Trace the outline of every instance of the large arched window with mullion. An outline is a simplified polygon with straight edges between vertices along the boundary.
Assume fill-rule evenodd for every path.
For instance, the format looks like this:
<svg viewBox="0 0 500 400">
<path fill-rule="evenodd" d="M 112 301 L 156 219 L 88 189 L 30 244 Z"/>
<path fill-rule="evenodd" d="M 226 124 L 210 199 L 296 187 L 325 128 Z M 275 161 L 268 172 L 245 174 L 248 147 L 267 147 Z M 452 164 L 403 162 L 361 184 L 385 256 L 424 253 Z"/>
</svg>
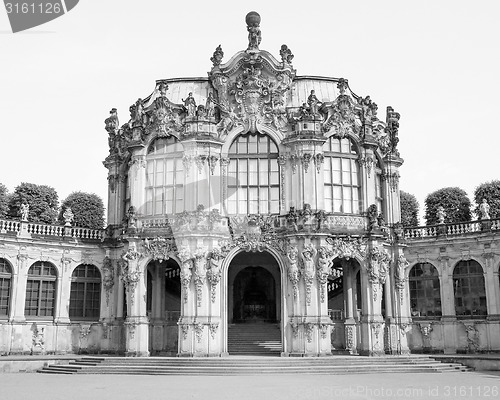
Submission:
<svg viewBox="0 0 500 400">
<path fill-rule="evenodd" d="M 280 199 L 279 184 L 278 147 L 269 136 L 257 133 L 241 135 L 236 138 L 229 149 L 228 186 L 227 213 L 231 215 L 239 214 L 243 215 L 252 214 L 268 214 L 279 213 L 279 203 Z"/>
<path fill-rule="evenodd" d="M 8 316 L 10 303 L 11 293 L 12 269 L 8 261 L 4 259 L 0 259 L 0 318 L 4 318 Z"/>
<path fill-rule="evenodd" d="M 183 152 L 182 144 L 174 137 L 167 138 L 158 138 L 149 146 L 146 158 L 146 203 L 145 214 L 151 216 L 180 213 L 184 210 L 184 173 L 182 160 Z"/>
<path fill-rule="evenodd" d="M 481 266 L 476 260 L 463 260 L 456 265 L 453 272 L 453 280 L 455 303 L 456 316 L 464 318 L 479 317 L 485 317 L 487 314 L 487 306 L 485 284 L 484 274 Z"/>
<path fill-rule="evenodd" d="M 26 289 L 25 310 L 25 317 L 53 317 L 55 312 L 56 290 L 57 273 L 56 269 L 51 263 L 40 261 L 33 264 L 29 269 Z"/>
<path fill-rule="evenodd" d="M 92 320 L 98 320 L 100 315 L 101 280 L 101 274 L 96 266 L 89 264 L 83 264 L 76 267 L 72 274 L 71 283 L 69 311 L 69 317 L 73 319 Z"/>
<path fill-rule="evenodd" d="M 424 261 L 423 263 L 419 263 L 412 267 L 409 273 L 409 279 L 410 301 L 412 316 L 417 318 L 420 317 L 440 317 L 442 314 L 439 277 L 437 269 L 431 264 Z"/>
<path fill-rule="evenodd" d="M 352 142 L 349 138 L 339 138 L 331 137 L 323 144 L 324 162 L 324 193 L 325 201 L 324 206 L 326 212 L 353 214 L 359 214 L 360 209 L 359 202 L 360 195 L 359 172 L 359 168 L 357 162 L 358 155 Z"/>
</svg>

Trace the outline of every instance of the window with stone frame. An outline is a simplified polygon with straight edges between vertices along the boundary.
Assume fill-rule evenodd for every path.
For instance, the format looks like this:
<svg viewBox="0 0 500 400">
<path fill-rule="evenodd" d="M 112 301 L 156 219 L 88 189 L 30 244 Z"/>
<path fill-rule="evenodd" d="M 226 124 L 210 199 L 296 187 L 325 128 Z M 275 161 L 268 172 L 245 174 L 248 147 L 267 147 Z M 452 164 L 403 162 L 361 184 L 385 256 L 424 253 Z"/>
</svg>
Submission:
<svg viewBox="0 0 500 400">
<path fill-rule="evenodd" d="M 457 318 L 466 318 L 483 317 L 487 316 L 487 307 L 485 283 L 484 275 L 482 266 L 476 260 L 463 260 L 457 263 L 453 271 L 453 282 L 455 302 L 455 310 Z"/>
<path fill-rule="evenodd" d="M 231 215 L 239 214 L 243 215 L 252 214 L 272 214 L 279 213 L 280 192 L 279 188 L 280 182 L 278 159 L 278 148 L 274 141 L 267 135 L 257 133 L 241 135 L 234 140 L 229 150 L 229 159 L 227 183 L 228 192 L 227 201 L 227 212 Z"/>
<path fill-rule="evenodd" d="M 99 320 L 100 314 L 101 284 L 101 276 L 100 272 L 96 266 L 89 264 L 83 264 L 76 267 L 72 274 L 70 291 L 69 314 L 70 319 L 87 320 Z"/>
<path fill-rule="evenodd" d="M 12 269 L 9 262 L 4 259 L 0 259 L 0 318 L 8 317 L 9 313 L 10 301 L 11 296 L 12 278 Z"/>
<path fill-rule="evenodd" d="M 152 216 L 156 216 L 180 213 L 184 211 L 184 171 L 182 159 L 183 155 L 183 146 L 174 136 L 167 138 L 158 138 L 149 146 L 146 158 L 146 200 L 145 215 Z"/>
<path fill-rule="evenodd" d="M 416 318 L 421 317 L 429 318 L 442 316 L 442 308 L 440 290 L 440 284 L 438 272 L 436 268 L 430 263 L 424 262 L 416 264 L 412 267 L 409 273 L 410 304 L 412 317 Z"/>
<path fill-rule="evenodd" d="M 326 212 L 350 214 L 359 214 L 360 210 L 360 206 L 359 201 L 360 197 L 359 168 L 357 160 L 358 155 L 352 140 L 347 137 L 341 139 L 333 137 L 329 137 L 323 145 L 324 163 L 324 193 L 325 201 L 324 206 Z"/>
<path fill-rule="evenodd" d="M 28 271 L 25 305 L 25 317 L 54 317 L 56 296 L 57 272 L 55 266 L 48 262 L 38 261 L 32 265 Z"/>
</svg>

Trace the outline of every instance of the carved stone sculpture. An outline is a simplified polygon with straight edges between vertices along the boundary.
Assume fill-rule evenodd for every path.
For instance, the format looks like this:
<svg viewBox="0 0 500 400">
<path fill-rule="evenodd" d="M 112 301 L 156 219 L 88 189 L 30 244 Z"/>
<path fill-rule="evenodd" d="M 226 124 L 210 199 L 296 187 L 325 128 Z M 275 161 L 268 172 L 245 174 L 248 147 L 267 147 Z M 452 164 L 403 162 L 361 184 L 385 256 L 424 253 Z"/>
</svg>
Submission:
<svg viewBox="0 0 500 400">
<path fill-rule="evenodd" d="M 247 51 L 254 50 L 259 50 L 259 46 L 261 41 L 261 37 L 260 24 L 261 19 L 260 15 L 256 12 L 252 11 L 253 12 L 248 13 L 246 17 L 247 28 L 248 32 L 248 39 L 249 43 L 248 46 Z"/>
<path fill-rule="evenodd" d="M 189 92 L 188 96 L 186 99 L 182 99 L 182 100 L 187 111 L 187 116 L 190 117 L 194 117 L 196 114 L 196 102 L 193 96 L 192 92 Z"/>
<path fill-rule="evenodd" d="M 446 214 L 443 206 L 439 206 L 437 210 L 437 216 L 439 225 L 440 224 L 444 224 L 445 222 L 445 220 Z"/>
<path fill-rule="evenodd" d="M 70 207 L 67 207 L 64 212 L 63 214 L 64 222 L 65 220 L 65 225 L 66 227 L 70 227 L 74 219 L 74 215 Z"/>
<path fill-rule="evenodd" d="M 486 199 L 484 197 L 479 207 L 479 218 L 482 220 L 490 219 L 490 217 L 489 213 L 490 207 Z"/>
<path fill-rule="evenodd" d="M 288 262 L 289 260 L 288 267 L 288 275 L 289 279 L 293 286 L 293 293 L 295 299 L 298 295 L 298 283 L 300 278 L 300 274 L 298 266 L 298 250 L 296 246 L 293 245 L 288 248 L 287 254 Z"/>
<path fill-rule="evenodd" d="M 224 54 L 223 49 L 222 51 L 221 45 L 218 45 L 216 49 L 213 54 L 213 55 L 210 59 L 212 62 L 214 67 L 220 65 L 222 61 Z"/>
<path fill-rule="evenodd" d="M 301 255 L 303 266 L 303 272 L 304 280 L 306 288 L 306 302 L 309 306 L 311 303 L 311 290 L 315 273 L 315 259 L 317 252 L 316 248 L 310 244 L 305 246 L 301 253 Z"/>
<path fill-rule="evenodd" d="M 290 64 L 291 64 L 292 60 L 294 57 L 294 56 L 291 51 L 288 47 L 287 45 L 283 44 L 281 47 L 280 51 L 280 55 L 283 63 Z"/>
<path fill-rule="evenodd" d="M 21 221 L 26 222 L 28 221 L 29 211 L 29 204 L 25 203 L 22 203 L 20 207 L 20 211 Z"/>
</svg>

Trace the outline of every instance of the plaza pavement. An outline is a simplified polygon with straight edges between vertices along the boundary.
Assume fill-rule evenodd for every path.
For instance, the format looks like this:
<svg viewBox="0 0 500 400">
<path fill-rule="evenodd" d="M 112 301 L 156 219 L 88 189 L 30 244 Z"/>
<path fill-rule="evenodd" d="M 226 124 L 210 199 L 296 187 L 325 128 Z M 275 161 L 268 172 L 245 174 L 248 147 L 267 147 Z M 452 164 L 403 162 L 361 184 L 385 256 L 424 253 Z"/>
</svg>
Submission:
<svg viewBox="0 0 500 400">
<path fill-rule="evenodd" d="M 8 373 L 0 374 L 0 398 L 7 400 L 116 400 L 168 400 L 172 399 L 233 400 L 243 400 L 344 399 L 479 399 L 500 399 L 500 371 L 490 371 L 460 373 L 378 374 L 337 375 L 260 375 L 244 376 L 150 376 L 128 375 L 52 375 L 32 373 Z"/>
</svg>

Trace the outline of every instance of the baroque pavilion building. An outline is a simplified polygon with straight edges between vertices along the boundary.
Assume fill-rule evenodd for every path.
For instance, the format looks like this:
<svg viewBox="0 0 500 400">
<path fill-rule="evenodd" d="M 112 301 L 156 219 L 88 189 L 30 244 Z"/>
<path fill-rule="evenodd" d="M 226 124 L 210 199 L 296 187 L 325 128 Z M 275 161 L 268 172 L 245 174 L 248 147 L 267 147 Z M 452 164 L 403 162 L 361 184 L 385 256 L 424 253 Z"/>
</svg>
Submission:
<svg viewBox="0 0 500 400">
<path fill-rule="evenodd" d="M 69 216 L 65 227 L 31 223 L 26 215 L 19 220 L 0 220 L 0 353 L 114 353 L 132 355 L 222 356 L 243 353 L 250 350 L 240 338 L 250 334 L 262 342 L 261 351 L 289 356 L 323 356 L 343 352 L 368 355 L 500 350 L 500 308 L 498 232 L 500 221 L 494 220 L 403 229 L 400 223 L 399 169 L 403 162 L 398 150 L 399 114 L 388 106 L 382 118 L 370 96 L 355 95 L 346 79 L 296 75 L 291 50 L 284 44 L 274 55 L 261 49 L 260 16 L 254 12 L 247 14 L 248 48 L 225 60 L 221 46 L 216 47 L 207 78 L 158 79 L 151 95 L 137 100 L 130 108 L 130 120 L 121 126 L 114 108 L 104 123 L 109 136 L 109 153 L 103 164 L 108 170 L 108 227 L 103 231 L 72 227 Z"/>
</svg>

